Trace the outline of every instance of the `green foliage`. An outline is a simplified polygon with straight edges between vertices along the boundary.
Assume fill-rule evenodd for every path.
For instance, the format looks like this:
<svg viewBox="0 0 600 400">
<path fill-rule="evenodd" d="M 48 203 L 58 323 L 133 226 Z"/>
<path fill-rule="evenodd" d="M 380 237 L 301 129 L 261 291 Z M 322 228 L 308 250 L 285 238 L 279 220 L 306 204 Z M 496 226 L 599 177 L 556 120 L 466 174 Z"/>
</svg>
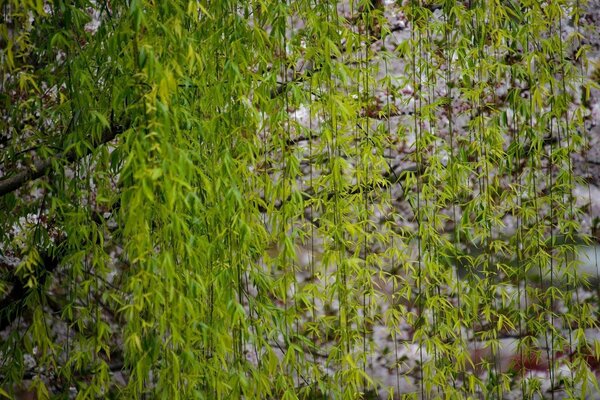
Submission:
<svg viewBox="0 0 600 400">
<path fill-rule="evenodd" d="M 416 398 L 500 398 L 519 384 L 523 399 L 546 390 L 525 365 L 544 363 L 551 385 L 578 399 L 597 384 L 590 366 L 600 358 L 599 343 L 588 341 L 587 330 L 596 329 L 597 301 L 579 301 L 583 277 L 578 273 L 575 241 L 586 236 L 580 225 L 583 211 L 575 204 L 572 156 L 584 147 L 582 105 L 574 104 L 575 91 L 586 82 L 569 54 L 582 38 L 564 35 L 564 18 L 577 20 L 581 6 L 570 1 L 407 1 L 402 7 L 411 36 L 390 49 L 393 34 L 379 2 L 355 2 L 343 8 L 335 2 L 261 2 L 162 0 L 43 2 L 5 1 L 0 31 L 2 78 L 0 225 L 2 260 L 19 260 L 12 266 L 2 261 L 2 329 L 7 333 L 0 349 L 0 395 L 13 394 L 25 378 L 39 398 L 76 398 L 263 399 L 372 398 L 377 392 Z M 383 387 L 373 376 L 375 352 L 392 354 L 396 386 Z M 515 354 L 507 368 L 499 357 L 507 335 L 516 337 Z M 386 350 L 375 340 L 376 326 L 384 326 L 394 346 Z M 393 61 L 406 68 L 400 76 L 387 71 Z M 415 383 L 408 391 L 400 383 L 405 379 Z M 404 345 L 415 359 L 400 356 Z M 402 172 L 389 161 L 400 157 Z"/>
</svg>

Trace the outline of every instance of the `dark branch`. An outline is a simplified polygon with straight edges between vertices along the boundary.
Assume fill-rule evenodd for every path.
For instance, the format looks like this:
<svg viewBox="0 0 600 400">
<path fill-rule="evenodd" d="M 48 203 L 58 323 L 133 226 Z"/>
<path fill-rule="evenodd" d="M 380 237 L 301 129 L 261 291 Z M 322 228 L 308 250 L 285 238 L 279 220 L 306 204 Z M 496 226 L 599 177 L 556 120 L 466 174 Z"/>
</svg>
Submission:
<svg viewBox="0 0 600 400">
<path fill-rule="evenodd" d="M 19 279 L 14 273 L 11 277 L 13 286 L 9 294 L 0 301 L 0 332 L 8 327 L 22 312 L 27 298 L 31 291 L 27 286 L 27 280 Z M 37 276 L 39 284 L 43 286 L 54 270 L 58 267 L 59 261 L 57 257 L 46 254 L 41 254 L 41 262 L 39 276 Z"/>
<path fill-rule="evenodd" d="M 35 161 L 33 165 L 24 168 L 12 175 L 6 178 L 0 179 L 0 197 L 12 192 L 20 188 L 29 182 L 44 176 L 53 163 L 58 160 L 65 160 L 71 164 L 80 158 L 89 154 L 92 151 L 88 149 L 83 155 L 78 155 L 74 149 L 67 152 L 59 153 L 47 159 Z M 113 140 L 116 136 L 124 131 L 123 126 L 114 126 L 109 129 L 105 130 L 100 138 L 92 142 L 92 148 L 96 148 Z"/>
</svg>

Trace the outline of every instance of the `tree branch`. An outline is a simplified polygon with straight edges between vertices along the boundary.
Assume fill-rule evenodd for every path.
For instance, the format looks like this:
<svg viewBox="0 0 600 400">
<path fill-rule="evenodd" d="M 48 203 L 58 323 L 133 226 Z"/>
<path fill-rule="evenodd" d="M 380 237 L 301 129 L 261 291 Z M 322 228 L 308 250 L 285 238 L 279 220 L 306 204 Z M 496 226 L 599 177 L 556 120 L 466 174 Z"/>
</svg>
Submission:
<svg viewBox="0 0 600 400">
<path fill-rule="evenodd" d="M 75 150 L 59 153 L 53 156 L 43 160 L 37 160 L 30 166 L 24 168 L 12 175 L 6 178 L 0 179 L 0 197 L 13 192 L 31 181 L 44 176 L 54 161 L 64 159 L 71 163 L 92 152 L 88 149 L 84 155 L 78 155 Z M 100 138 L 92 142 L 92 148 L 96 148 L 107 143 L 115 138 L 116 136 L 124 131 L 123 126 L 113 126 L 109 129 L 105 130 Z"/>
</svg>

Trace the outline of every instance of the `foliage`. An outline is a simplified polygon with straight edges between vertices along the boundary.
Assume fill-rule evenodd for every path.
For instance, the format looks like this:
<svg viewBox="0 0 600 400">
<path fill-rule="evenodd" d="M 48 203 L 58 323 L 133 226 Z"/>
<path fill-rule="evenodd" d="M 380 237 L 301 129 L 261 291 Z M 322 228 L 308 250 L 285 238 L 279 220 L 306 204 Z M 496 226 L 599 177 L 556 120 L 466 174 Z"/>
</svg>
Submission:
<svg viewBox="0 0 600 400">
<path fill-rule="evenodd" d="M 385 44 L 396 34 L 384 16 L 383 3 L 366 1 L 342 7 L 334 2 L 262 2 L 155 0 L 53 2 L 5 0 L 1 27 L 2 103 L 0 218 L 3 299 L 0 321 L 5 333 L 0 370 L 3 387 L 12 394 L 26 377 L 39 398 L 141 398 L 360 398 L 376 391 L 402 392 L 401 380 L 413 379 L 417 386 L 408 398 L 501 397 L 519 384 L 524 399 L 541 392 L 539 378 L 525 372 L 527 362 L 545 357 L 551 386 L 579 398 L 596 382 L 590 364 L 599 360 L 599 345 L 587 341 L 586 330 L 595 328 L 597 312 L 594 302 L 580 301 L 574 242 L 583 236 L 580 225 L 582 211 L 575 203 L 572 155 L 584 148 L 583 108 L 572 100 L 585 83 L 580 68 L 587 62 L 578 29 L 566 36 L 565 19 L 577 26 L 582 6 L 571 1 L 409 1 L 402 5 L 411 36 L 390 49 Z M 383 324 L 394 341 L 396 387 L 383 388 L 372 378 L 375 324 Z M 498 357 L 502 335 L 518 337 L 518 356 L 507 370 Z M 418 348 L 414 366 L 398 356 L 404 343 Z M 400 77 L 387 71 L 393 58 L 407 67 Z M 490 352 L 488 358 L 476 359 L 473 344 Z M 401 171 L 392 162 L 399 154 Z"/>
</svg>

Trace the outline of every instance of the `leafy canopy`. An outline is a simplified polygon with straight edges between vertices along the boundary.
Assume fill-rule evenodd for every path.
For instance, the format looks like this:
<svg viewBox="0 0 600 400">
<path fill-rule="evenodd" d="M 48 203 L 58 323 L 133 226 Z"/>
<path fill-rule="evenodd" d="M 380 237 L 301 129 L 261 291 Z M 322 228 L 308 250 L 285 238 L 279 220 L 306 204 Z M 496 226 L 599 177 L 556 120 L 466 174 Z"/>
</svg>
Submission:
<svg viewBox="0 0 600 400">
<path fill-rule="evenodd" d="M 268 398 L 359 398 L 375 391 L 417 398 L 498 398 L 515 389 L 526 399 L 546 390 L 530 369 L 541 365 L 553 387 L 579 398 L 596 383 L 591 366 L 599 358 L 599 346 L 585 336 L 597 321 L 597 301 L 579 301 L 580 280 L 573 244 L 585 234 L 580 225 L 583 211 L 572 196 L 577 183 L 572 156 L 586 144 L 582 131 L 586 85 L 581 73 L 586 51 L 579 28 L 582 5 L 571 1 L 406 1 L 402 6 L 373 2 L 127 0 L 122 1 L 5 0 L 1 19 L 0 250 L 2 273 L 0 393 L 9 397 L 25 385 L 40 398 Z M 517 348 L 508 366 L 501 359 L 509 336 Z M 402 23 L 394 25 L 388 17 L 394 11 Z M 376 339 L 381 327 L 390 341 Z M 374 353 L 390 363 L 381 366 Z M 393 378 L 382 382 L 381 370 Z"/>
</svg>

